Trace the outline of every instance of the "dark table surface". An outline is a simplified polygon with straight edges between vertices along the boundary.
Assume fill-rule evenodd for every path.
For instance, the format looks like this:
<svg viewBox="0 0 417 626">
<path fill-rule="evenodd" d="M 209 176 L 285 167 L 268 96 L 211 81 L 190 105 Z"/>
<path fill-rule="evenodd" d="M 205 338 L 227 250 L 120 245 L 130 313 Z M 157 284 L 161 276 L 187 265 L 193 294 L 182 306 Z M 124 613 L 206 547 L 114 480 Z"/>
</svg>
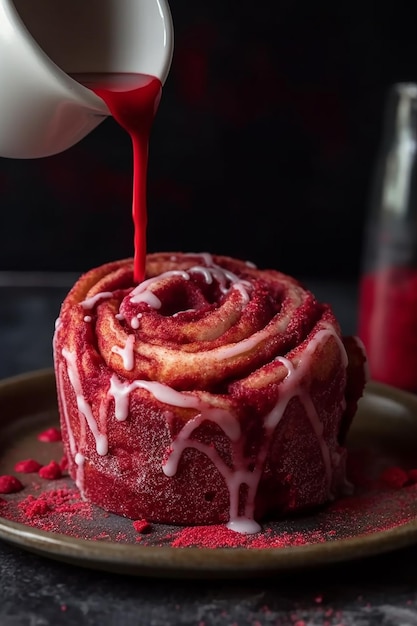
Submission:
<svg viewBox="0 0 417 626">
<path fill-rule="evenodd" d="M 417 549 L 413 547 L 385 554 L 304 571 L 282 573 L 266 578 L 215 580 L 189 580 L 134 577 L 87 569 L 38 556 L 0 540 L 0 626 L 94 625 L 103 626 L 157 626 L 181 624 L 189 626 L 315 626 L 345 626 L 354 625 L 417 626 Z M 0 379 L 52 365 L 51 339 L 60 304 L 74 277 L 67 275 L 0 275 Z M 357 293 L 356 286 L 322 281 L 305 281 L 318 297 L 332 304 L 345 334 L 355 333 Z"/>
</svg>

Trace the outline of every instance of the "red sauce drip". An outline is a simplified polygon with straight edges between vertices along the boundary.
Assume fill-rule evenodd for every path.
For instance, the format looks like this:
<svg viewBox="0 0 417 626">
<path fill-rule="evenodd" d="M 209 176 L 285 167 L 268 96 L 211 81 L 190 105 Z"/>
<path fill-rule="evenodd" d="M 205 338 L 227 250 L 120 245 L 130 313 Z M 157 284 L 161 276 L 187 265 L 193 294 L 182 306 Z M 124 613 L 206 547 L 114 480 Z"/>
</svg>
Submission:
<svg viewBox="0 0 417 626">
<path fill-rule="evenodd" d="M 151 76 L 142 74 L 116 73 L 98 74 L 76 74 L 73 78 L 96 93 L 107 105 L 114 118 L 131 136 L 133 151 L 133 189 L 132 212 L 134 227 L 134 278 L 137 283 L 142 282 L 145 277 L 146 251 L 147 204 L 146 198 L 149 138 L 153 122 L 161 97 L 162 85 L 159 79 Z"/>
</svg>

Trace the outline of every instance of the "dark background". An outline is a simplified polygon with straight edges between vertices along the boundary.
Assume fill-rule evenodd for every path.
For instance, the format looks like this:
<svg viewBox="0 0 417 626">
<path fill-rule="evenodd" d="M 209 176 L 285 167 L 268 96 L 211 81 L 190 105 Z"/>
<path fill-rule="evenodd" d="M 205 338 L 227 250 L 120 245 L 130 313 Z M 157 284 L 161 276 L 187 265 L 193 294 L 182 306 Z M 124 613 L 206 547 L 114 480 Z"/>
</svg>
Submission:
<svg viewBox="0 0 417 626">
<path fill-rule="evenodd" d="M 237 1 L 233 0 L 171 0 L 175 32 L 174 59 L 151 136 L 148 201 L 148 251 L 167 250 L 204 251 L 234 255 L 302 277 L 356 278 L 360 270 L 363 231 L 372 172 L 381 137 L 383 108 L 389 86 L 395 82 L 417 80 L 417 40 L 411 2 L 298 2 L 294 0 Z M 82 271 L 107 261 L 133 255 L 133 227 L 131 217 L 131 149 L 129 136 L 110 117 L 79 144 L 62 154 L 38 160 L 0 159 L 0 270 L 47 270 Z"/>
</svg>

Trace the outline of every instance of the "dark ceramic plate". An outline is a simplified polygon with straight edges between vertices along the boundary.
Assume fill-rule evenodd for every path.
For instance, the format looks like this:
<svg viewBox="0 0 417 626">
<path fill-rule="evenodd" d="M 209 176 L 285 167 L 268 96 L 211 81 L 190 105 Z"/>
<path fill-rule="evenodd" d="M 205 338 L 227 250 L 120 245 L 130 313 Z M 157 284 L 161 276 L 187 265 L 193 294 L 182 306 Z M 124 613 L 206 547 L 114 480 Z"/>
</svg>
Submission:
<svg viewBox="0 0 417 626">
<path fill-rule="evenodd" d="M 266 575 L 301 568 L 315 567 L 391 551 L 417 542 L 417 484 L 412 480 L 400 487 L 380 480 L 387 468 L 399 467 L 407 471 L 417 468 L 417 397 L 380 384 L 370 383 L 362 400 L 349 437 L 349 478 L 355 485 L 355 493 L 312 513 L 264 524 L 261 534 L 246 536 L 229 531 L 224 527 L 180 527 L 154 524 L 144 528 L 135 527 L 131 520 L 107 513 L 82 501 L 70 478 L 66 475 L 54 480 L 39 477 L 36 473 L 28 474 L 16 473 L 15 466 L 18 461 L 35 459 L 44 465 L 53 460 L 60 462 L 62 455 L 62 444 L 38 441 L 39 432 L 59 424 L 56 403 L 54 375 L 50 369 L 0 381 L 0 475 L 16 475 L 25 486 L 20 492 L 0 496 L 0 538 L 43 556 L 90 568 L 135 575 L 194 578 L 237 578 Z"/>
</svg>

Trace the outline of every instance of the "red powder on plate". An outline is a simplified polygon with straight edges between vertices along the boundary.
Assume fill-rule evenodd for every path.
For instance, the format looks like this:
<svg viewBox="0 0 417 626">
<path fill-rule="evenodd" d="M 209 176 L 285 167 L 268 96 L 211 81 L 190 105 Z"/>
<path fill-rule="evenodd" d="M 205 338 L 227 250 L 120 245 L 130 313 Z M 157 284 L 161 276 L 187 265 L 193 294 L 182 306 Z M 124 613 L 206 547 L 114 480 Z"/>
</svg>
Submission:
<svg viewBox="0 0 417 626">
<path fill-rule="evenodd" d="M 19 491 L 23 489 L 23 485 L 15 476 L 9 475 L 2 475 L 0 478 L 0 493 L 5 494 L 14 493 Z"/>
<path fill-rule="evenodd" d="M 42 465 L 35 460 L 31 459 L 23 460 L 15 464 L 14 471 L 21 473 L 33 473 L 38 472 Z"/>
<path fill-rule="evenodd" d="M 227 526 L 217 525 L 207 526 L 184 527 L 172 542 L 171 547 L 187 547 L 196 546 L 204 548 L 235 547 L 246 547 L 248 543 L 248 535 L 240 534 L 228 529 Z"/>
<path fill-rule="evenodd" d="M 44 491 L 38 497 L 31 494 L 18 503 L 17 508 L 12 518 L 9 515 L 9 519 L 30 525 L 48 531 L 58 530 L 63 533 L 66 525 L 70 531 L 70 527 L 71 519 L 80 516 L 85 520 L 92 518 L 91 505 L 82 501 L 78 490 L 65 488 Z M 70 534 L 76 535 L 72 530 Z"/>
<path fill-rule="evenodd" d="M 417 483 L 417 469 L 410 469 L 412 470 L 408 470 L 407 475 L 408 473 L 408 479 L 411 484 L 413 484 Z"/>
<path fill-rule="evenodd" d="M 36 516 L 41 516 L 47 514 L 51 510 L 49 505 L 47 501 L 43 499 L 35 499 L 32 501 L 27 502 L 24 510 L 26 518 L 30 519 Z"/>
<path fill-rule="evenodd" d="M 38 473 L 40 477 L 46 479 L 51 480 L 55 480 L 61 477 L 62 473 L 60 465 L 55 461 L 52 460 L 49 464 L 42 467 L 41 468 Z"/>
<path fill-rule="evenodd" d="M 42 442 L 57 442 L 62 440 L 62 437 L 60 429 L 53 427 L 51 427 L 42 432 L 38 435 L 37 439 Z"/>
<path fill-rule="evenodd" d="M 7 501 L 3 498 L 0 497 L 0 506 L 6 505 L 7 503 Z"/>
</svg>

